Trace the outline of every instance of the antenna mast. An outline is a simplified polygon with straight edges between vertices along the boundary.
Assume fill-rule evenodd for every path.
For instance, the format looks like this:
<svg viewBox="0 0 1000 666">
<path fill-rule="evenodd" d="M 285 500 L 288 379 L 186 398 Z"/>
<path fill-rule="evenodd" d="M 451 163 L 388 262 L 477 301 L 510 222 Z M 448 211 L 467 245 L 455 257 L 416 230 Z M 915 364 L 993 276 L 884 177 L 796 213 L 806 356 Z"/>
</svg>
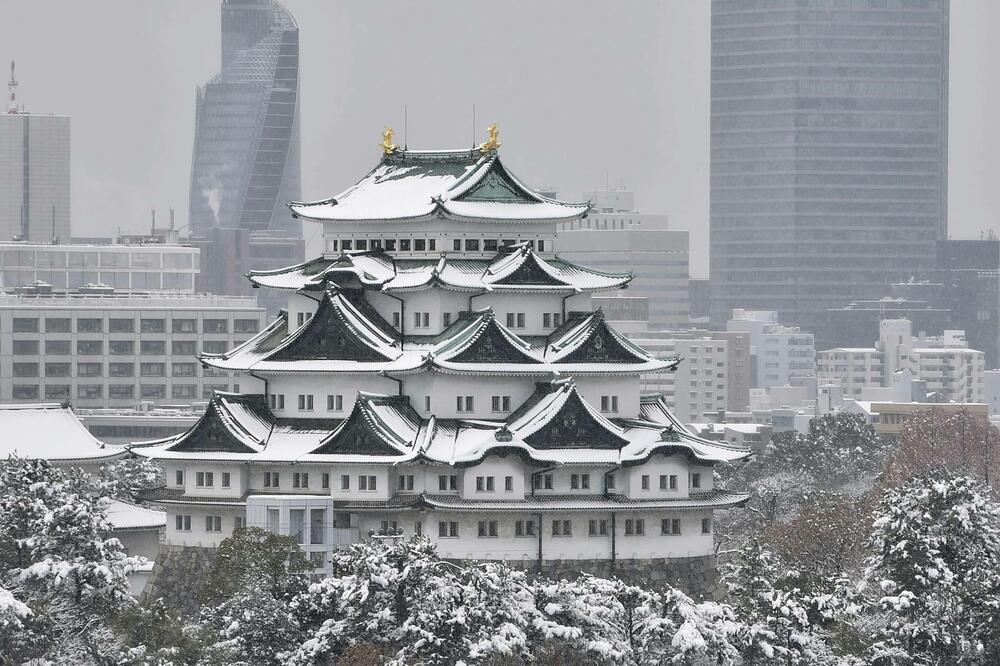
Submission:
<svg viewBox="0 0 1000 666">
<path fill-rule="evenodd" d="M 10 93 L 10 99 L 7 111 L 8 114 L 13 115 L 18 114 L 16 99 L 16 90 L 18 83 L 15 77 L 15 61 L 11 60 L 11 71 L 10 78 L 8 82 L 8 89 Z"/>
</svg>

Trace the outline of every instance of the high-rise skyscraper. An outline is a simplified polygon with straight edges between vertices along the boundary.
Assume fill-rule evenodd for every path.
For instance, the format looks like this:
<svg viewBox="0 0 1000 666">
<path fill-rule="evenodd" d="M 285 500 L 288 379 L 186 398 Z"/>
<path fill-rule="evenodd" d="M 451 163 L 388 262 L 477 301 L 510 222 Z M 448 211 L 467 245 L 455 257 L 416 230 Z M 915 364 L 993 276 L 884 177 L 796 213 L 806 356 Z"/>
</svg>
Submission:
<svg viewBox="0 0 1000 666">
<path fill-rule="evenodd" d="M 934 267 L 936 242 L 946 237 L 949 0 L 919 0 L 887 3 L 881 0 L 712 0 L 711 127 L 711 269 L 713 322 L 724 322 L 732 308 L 778 311 L 781 321 L 817 330 L 826 309 L 841 307 L 851 300 L 880 295 L 889 283 Z"/>
<path fill-rule="evenodd" d="M 299 56 L 298 28 L 291 14 L 275 0 L 222 0 L 221 71 L 197 91 L 195 144 L 193 154 L 189 211 L 192 236 L 201 239 L 204 260 L 202 289 L 219 293 L 233 293 L 247 288 L 230 277 L 252 269 L 277 268 L 303 256 L 301 223 L 293 219 L 284 204 L 300 198 L 300 147 L 298 114 Z"/>
<path fill-rule="evenodd" d="M 11 63 L 11 77 L 8 83 L 10 98 L 5 115 L 0 115 L 0 241 L 9 241 L 16 237 L 37 242 L 51 242 L 55 237 L 68 242 L 70 235 L 70 118 L 66 116 L 30 114 L 17 104 L 15 93 L 17 84 L 14 74 L 14 63 Z"/>
</svg>

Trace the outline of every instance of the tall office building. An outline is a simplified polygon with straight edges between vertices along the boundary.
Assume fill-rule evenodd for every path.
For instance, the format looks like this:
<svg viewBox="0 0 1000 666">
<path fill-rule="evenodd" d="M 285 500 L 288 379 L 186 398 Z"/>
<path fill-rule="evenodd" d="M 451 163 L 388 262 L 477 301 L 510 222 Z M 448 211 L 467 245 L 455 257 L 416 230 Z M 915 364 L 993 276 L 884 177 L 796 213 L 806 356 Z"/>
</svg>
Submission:
<svg viewBox="0 0 1000 666">
<path fill-rule="evenodd" d="M 934 266 L 936 242 L 946 237 L 948 54 L 949 0 L 923 0 L 901 3 L 870 0 L 712 0 L 711 129 L 711 241 L 712 319 L 723 323 L 733 308 L 778 311 L 781 321 L 816 331 L 826 309 L 880 294 L 888 284 Z"/>
<path fill-rule="evenodd" d="M 301 223 L 293 219 L 284 204 L 301 198 L 298 105 L 298 28 L 291 14 L 274 0 L 222 0 L 221 72 L 197 91 L 195 144 L 192 164 L 189 214 L 192 236 L 201 239 L 205 259 L 202 288 L 217 293 L 232 293 L 230 275 L 252 269 L 265 270 L 286 265 L 291 260 L 302 259 Z"/>
<path fill-rule="evenodd" d="M 42 242 L 51 242 L 54 237 L 67 241 L 70 236 L 70 118 L 66 116 L 29 114 L 17 103 L 15 94 L 17 83 L 14 73 L 14 63 L 11 63 L 11 77 L 8 83 L 10 97 L 6 113 L 0 116 L 0 241 L 9 241 L 16 237 Z"/>
</svg>

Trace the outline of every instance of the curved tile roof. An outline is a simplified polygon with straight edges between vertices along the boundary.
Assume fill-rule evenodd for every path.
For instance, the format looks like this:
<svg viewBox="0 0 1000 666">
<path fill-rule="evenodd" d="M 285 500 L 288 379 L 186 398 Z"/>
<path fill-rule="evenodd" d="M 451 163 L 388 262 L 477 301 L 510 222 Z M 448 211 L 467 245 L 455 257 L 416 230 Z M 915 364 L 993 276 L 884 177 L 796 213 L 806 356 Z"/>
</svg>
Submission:
<svg viewBox="0 0 1000 666">
<path fill-rule="evenodd" d="M 440 151 L 413 151 L 399 150 L 384 156 L 378 165 L 355 185 L 330 198 L 311 202 L 293 202 L 288 205 L 294 216 L 317 221 L 366 222 L 412 220 L 440 216 L 471 220 L 540 221 L 557 221 L 581 217 L 590 209 L 590 203 L 568 203 L 545 197 L 531 190 L 506 169 L 495 151 L 483 154 L 478 149 Z"/>
</svg>

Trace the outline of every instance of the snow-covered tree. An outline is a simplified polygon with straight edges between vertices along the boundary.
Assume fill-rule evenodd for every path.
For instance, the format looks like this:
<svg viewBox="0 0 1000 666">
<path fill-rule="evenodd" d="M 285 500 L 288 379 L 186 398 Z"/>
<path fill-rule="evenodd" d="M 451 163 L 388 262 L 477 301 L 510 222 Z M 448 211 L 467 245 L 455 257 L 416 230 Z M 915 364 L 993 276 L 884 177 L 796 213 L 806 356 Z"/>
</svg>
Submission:
<svg viewBox="0 0 1000 666">
<path fill-rule="evenodd" d="M 871 652 L 874 664 L 970 663 L 996 663 L 1000 655 L 1000 626 L 1000 573 L 995 565 L 1000 557 L 1000 506 L 990 498 L 988 487 L 973 479 L 937 470 L 887 492 L 877 509 L 870 544 L 872 552 L 868 574 L 870 611 L 878 617 L 876 643 Z"/>
<path fill-rule="evenodd" d="M 945 469 L 955 473 L 983 480 L 994 489 L 994 497 L 998 496 L 1000 473 L 1000 431 L 983 417 L 963 410 L 957 412 L 931 411 L 913 415 L 903 426 L 898 447 L 894 450 L 886 464 L 885 482 L 890 485 L 899 485 L 914 477 L 939 469 Z"/>
<path fill-rule="evenodd" d="M 132 455 L 104 465 L 100 469 L 96 483 L 102 492 L 109 497 L 125 501 L 134 501 L 140 491 L 151 489 L 164 485 L 163 472 L 161 466 L 147 458 Z"/>
<path fill-rule="evenodd" d="M 747 664 L 815 664 L 832 663 L 832 657 L 813 621 L 819 618 L 814 612 L 817 603 L 812 594 L 791 585 L 785 585 L 783 579 L 794 580 L 798 573 L 786 571 L 779 560 L 755 540 L 750 540 L 724 568 L 724 579 L 729 591 L 728 601 L 743 626 L 737 642 L 742 657 Z"/>
</svg>

